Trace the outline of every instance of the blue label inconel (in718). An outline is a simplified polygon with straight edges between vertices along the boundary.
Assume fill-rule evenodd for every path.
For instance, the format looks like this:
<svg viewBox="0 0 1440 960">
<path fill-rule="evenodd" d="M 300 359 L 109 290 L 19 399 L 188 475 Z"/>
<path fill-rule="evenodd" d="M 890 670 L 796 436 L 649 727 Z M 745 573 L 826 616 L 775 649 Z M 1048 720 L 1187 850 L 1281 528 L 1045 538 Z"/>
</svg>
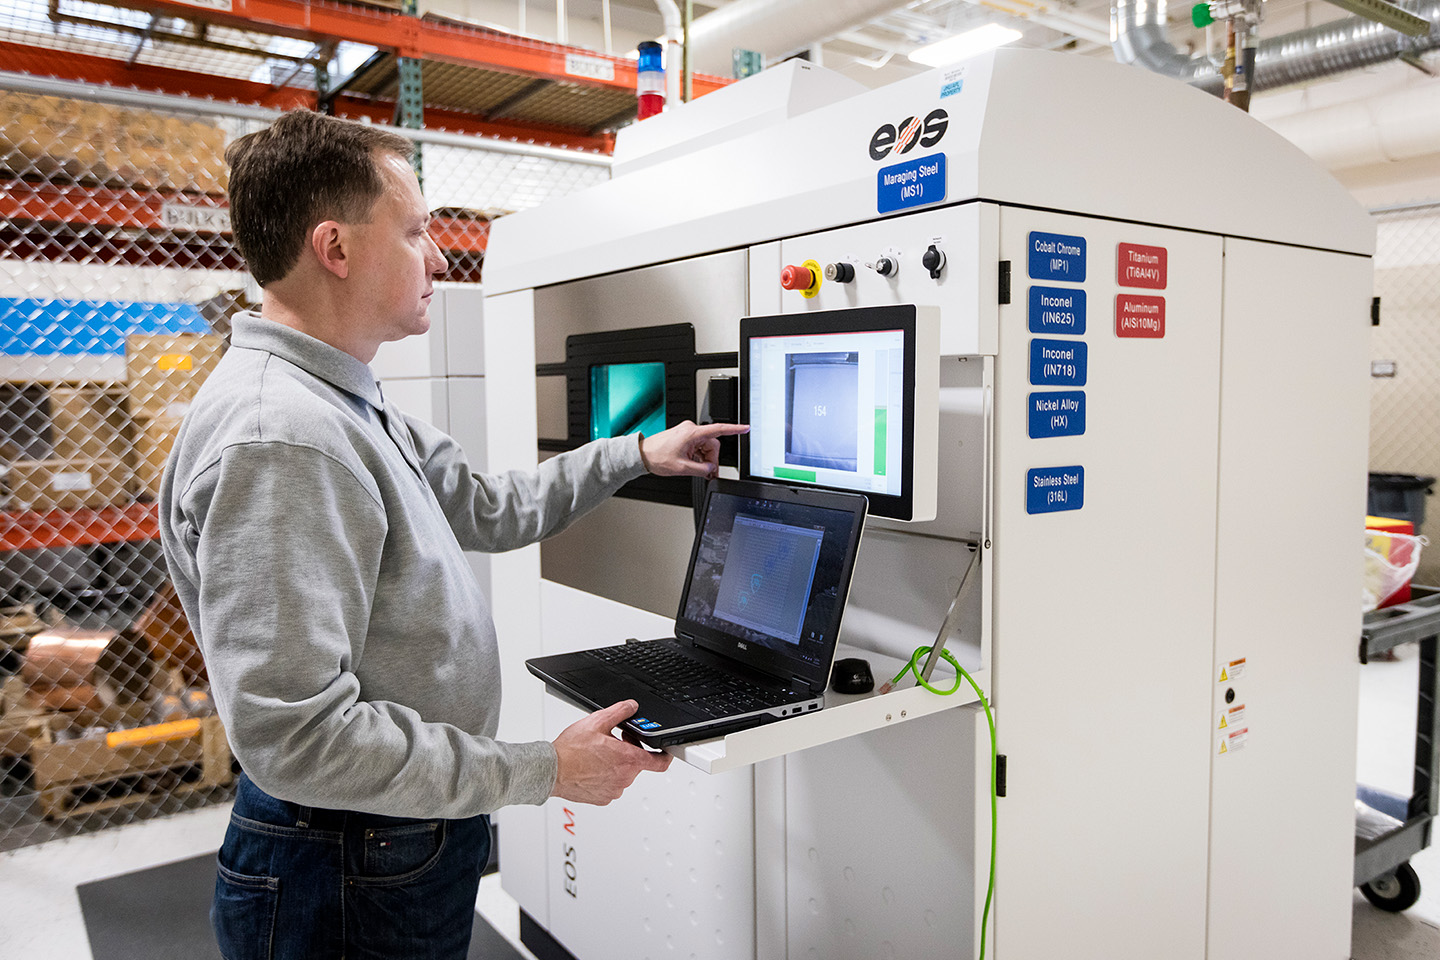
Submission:
<svg viewBox="0 0 1440 960">
<path fill-rule="evenodd" d="M 1086 280 L 1086 242 L 1084 237 L 1038 232 L 1030 232 L 1028 239 L 1028 263 L 1029 277 L 1033 279 L 1066 281 L 1078 283 Z"/>
<path fill-rule="evenodd" d="M 939 202 L 945 198 L 947 188 L 945 155 L 941 153 L 882 168 L 877 172 L 877 211 L 882 213 Z"/>
<path fill-rule="evenodd" d="M 1034 514 L 1078 510 L 1084 506 L 1084 468 L 1079 465 L 1065 467 L 1040 468 L 1028 470 L 1026 478 L 1027 494 L 1027 514 Z"/>
<path fill-rule="evenodd" d="M 1031 384 L 1041 386 L 1085 386 L 1087 379 L 1088 347 L 1083 341 L 1057 340 L 1034 338 L 1031 342 L 1029 370 Z"/>
</svg>

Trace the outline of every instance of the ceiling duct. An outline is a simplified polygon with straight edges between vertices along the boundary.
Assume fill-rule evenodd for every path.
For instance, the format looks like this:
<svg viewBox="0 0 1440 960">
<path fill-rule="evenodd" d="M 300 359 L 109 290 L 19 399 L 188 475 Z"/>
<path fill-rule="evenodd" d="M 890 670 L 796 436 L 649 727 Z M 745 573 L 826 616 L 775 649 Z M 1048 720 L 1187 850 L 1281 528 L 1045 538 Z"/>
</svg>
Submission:
<svg viewBox="0 0 1440 960">
<path fill-rule="evenodd" d="M 689 29 L 691 67 L 695 72 L 726 76 L 732 73 L 732 51 L 737 48 L 761 52 L 768 61 L 808 48 L 821 39 L 846 32 L 907 5 L 903 0 L 734 0 L 726 5 L 694 20 Z"/>
<path fill-rule="evenodd" d="M 1429 34 L 1413 38 L 1358 16 L 1264 40 L 1258 48 L 1253 89 L 1258 91 L 1288 86 L 1404 57 L 1413 57 L 1440 48 L 1440 0 L 1406 0 L 1395 5 L 1431 23 Z M 1216 64 L 1203 55 L 1188 57 L 1175 49 L 1166 35 L 1164 3 L 1156 0 L 1116 0 L 1112 6 L 1113 51 L 1120 62 L 1139 65 L 1220 95 L 1224 86 Z"/>
</svg>

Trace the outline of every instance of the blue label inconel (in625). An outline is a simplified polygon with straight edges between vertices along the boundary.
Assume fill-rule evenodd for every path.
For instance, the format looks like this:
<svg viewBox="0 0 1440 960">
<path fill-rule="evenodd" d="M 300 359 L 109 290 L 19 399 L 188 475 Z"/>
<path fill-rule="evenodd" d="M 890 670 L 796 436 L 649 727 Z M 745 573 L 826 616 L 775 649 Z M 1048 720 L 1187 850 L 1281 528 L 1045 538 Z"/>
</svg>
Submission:
<svg viewBox="0 0 1440 960">
<path fill-rule="evenodd" d="M 1045 438 L 1084 435 L 1086 421 L 1085 392 L 1081 390 L 1035 392 L 1028 395 L 1028 434 L 1030 438 Z"/>
<path fill-rule="evenodd" d="M 947 188 L 945 155 L 941 153 L 882 168 L 877 172 L 877 211 L 882 213 L 939 202 L 945 198 Z"/>
<path fill-rule="evenodd" d="M 1041 468 L 1028 470 L 1026 479 L 1027 493 L 1027 513 L 1034 514 L 1078 510 L 1084 506 L 1084 468 L 1080 466 Z"/>
<path fill-rule="evenodd" d="M 1035 333 L 1079 336 L 1086 332 L 1086 293 L 1083 289 L 1040 286 L 1031 286 L 1029 296 L 1028 324 L 1030 332 Z"/>
<path fill-rule="evenodd" d="M 1087 363 L 1088 353 L 1087 344 L 1082 341 L 1042 339 L 1035 338 L 1031 340 L 1030 360 L 1030 381 L 1032 385 L 1047 386 L 1085 386 L 1087 378 Z"/>
<path fill-rule="evenodd" d="M 1032 279 L 1065 281 L 1078 283 L 1086 280 L 1086 242 L 1084 237 L 1038 232 L 1030 232 L 1028 239 L 1028 261 L 1029 275 Z"/>
</svg>

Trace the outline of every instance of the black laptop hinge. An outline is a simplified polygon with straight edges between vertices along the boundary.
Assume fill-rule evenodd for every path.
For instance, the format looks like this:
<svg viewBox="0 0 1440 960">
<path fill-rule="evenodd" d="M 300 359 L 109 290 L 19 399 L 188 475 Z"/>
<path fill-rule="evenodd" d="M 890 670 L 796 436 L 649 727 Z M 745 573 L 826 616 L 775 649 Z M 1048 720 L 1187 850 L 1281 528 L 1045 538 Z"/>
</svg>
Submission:
<svg viewBox="0 0 1440 960">
<path fill-rule="evenodd" d="M 1007 767 L 1007 760 L 1006 755 L 998 754 L 995 761 L 995 773 L 996 795 L 999 797 L 1006 797 Z"/>
</svg>

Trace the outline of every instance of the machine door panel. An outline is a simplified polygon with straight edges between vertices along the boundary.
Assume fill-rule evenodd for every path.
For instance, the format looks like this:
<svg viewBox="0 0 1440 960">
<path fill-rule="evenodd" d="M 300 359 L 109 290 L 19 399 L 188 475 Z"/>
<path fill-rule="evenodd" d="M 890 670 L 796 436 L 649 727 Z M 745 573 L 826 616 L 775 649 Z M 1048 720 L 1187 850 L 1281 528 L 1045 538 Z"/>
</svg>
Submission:
<svg viewBox="0 0 1440 960">
<path fill-rule="evenodd" d="M 1224 395 L 1221 432 L 1216 657 L 1212 669 L 1211 760 L 1214 770 L 1209 943 L 1213 960 L 1338 960 L 1349 956 L 1352 890 L 1357 686 L 1356 641 L 1361 629 L 1358 529 L 1365 505 L 1369 384 L 1367 373 L 1371 263 L 1367 258 L 1227 238 L 1225 265 Z M 1312 601 L 1299 604 L 1278 599 L 1277 584 L 1305 583 Z M 1270 531 L 1283 539 L 1282 551 L 1264 541 Z M 1297 398 L 1277 406 L 1275 397 Z M 1276 915 L 1292 918 L 1281 928 Z"/>
<path fill-rule="evenodd" d="M 694 353 L 709 358 L 699 370 L 686 365 L 689 358 L 666 356 L 664 415 L 668 425 L 697 417 L 709 378 L 735 372 L 714 358 L 735 351 L 739 319 L 746 310 L 747 252 L 730 251 L 543 288 L 535 292 L 535 357 L 543 373 L 567 361 L 567 337 L 589 337 L 586 363 L 603 364 L 613 362 L 595 342 L 595 335 L 617 334 L 615 363 L 627 363 L 620 353 L 646 341 L 644 330 L 689 323 L 694 329 Z M 693 538 L 693 520 L 686 481 L 666 481 L 669 503 L 644 498 L 648 491 L 609 499 L 540 548 L 543 578 L 664 616 L 674 617 Z M 576 433 L 574 405 L 590 380 L 572 369 L 570 377 L 553 373 L 536 377 L 538 438 L 546 453 L 591 439 Z"/>
<path fill-rule="evenodd" d="M 993 670 L 1001 752 L 1008 756 L 1009 794 L 1001 801 L 997 877 L 997 956 L 1109 960 L 1203 960 L 1205 946 L 1208 814 L 1210 667 L 1213 647 L 1222 247 L 1219 237 L 1005 207 L 1000 214 L 1001 255 L 1012 263 L 1011 303 L 1000 308 L 995 407 Z"/>
</svg>

